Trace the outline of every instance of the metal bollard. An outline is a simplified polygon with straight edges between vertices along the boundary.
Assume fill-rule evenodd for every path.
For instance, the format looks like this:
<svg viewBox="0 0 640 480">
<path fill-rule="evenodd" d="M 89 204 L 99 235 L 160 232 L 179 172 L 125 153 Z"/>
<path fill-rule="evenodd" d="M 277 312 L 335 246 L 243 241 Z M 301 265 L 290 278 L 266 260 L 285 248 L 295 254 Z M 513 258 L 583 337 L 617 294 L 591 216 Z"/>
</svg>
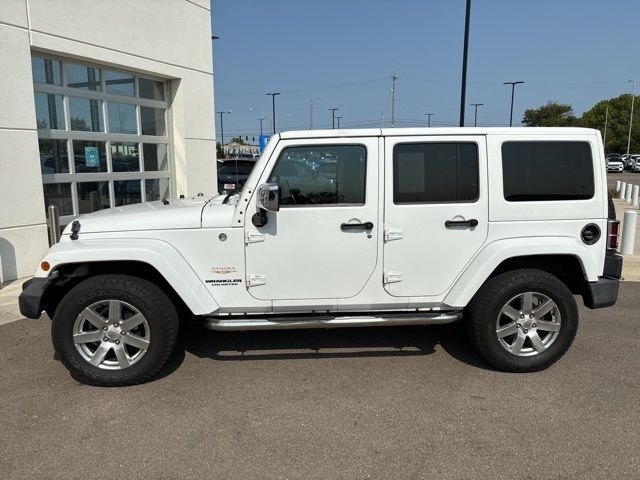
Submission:
<svg viewBox="0 0 640 480">
<path fill-rule="evenodd" d="M 619 199 L 624 200 L 625 196 L 626 182 L 621 182 L 621 185 L 619 193 Z"/>
<path fill-rule="evenodd" d="M 47 208 L 48 217 L 47 215 L 47 224 L 48 228 L 49 242 L 50 246 L 54 245 L 59 241 L 60 237 L 60 228 L 58 207 L 55 205 L 49 205 Z"/>
<path fill-rule="evenodd" d="M 625 192 L 625 200 L 627 203 L 631 203 L 632 193 L 633 185 L 629 183 L 630 184 L 627 184 Z"/>
<path fill-rule="evenodd" d="M 637 208 L 640 206 L 640 186 L 636 185 L 633 186 L 632 197 L 632 205 Z"/>
<path fill-rule="evenodd" d="M 621 182 L 622 181 L 618 180 L 616 181 L 616 185 L 615 189 L 618 194 L 620 192 Z"/>
<path fill-rule="evenodd" d="M 634 255 L 635 237 L 637 225 L 637 212 L 633 210 L 625 210 L 624 214 L 621 247 L 620 254 L 627 255 Z"/>
</svg>

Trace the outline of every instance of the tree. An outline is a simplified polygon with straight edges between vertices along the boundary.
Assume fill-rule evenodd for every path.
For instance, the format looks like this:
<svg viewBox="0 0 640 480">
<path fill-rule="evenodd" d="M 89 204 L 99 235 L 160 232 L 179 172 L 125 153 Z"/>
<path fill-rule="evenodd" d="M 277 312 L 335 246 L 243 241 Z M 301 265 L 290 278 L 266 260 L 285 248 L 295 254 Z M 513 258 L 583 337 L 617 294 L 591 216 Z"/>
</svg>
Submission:
<svg viewBox="0 0 640 480">
<path fill-rule="evenodd" d="M 608 113 L 606 139 L 605 151 L 608 152 L 626 153 L 629 129 L 631 98 L 631 94 L 624 94 L 614 98 L 598 102 L 590 109 L 584 112 L 581 119 L 582 126 L 599 129 L 604 139 L 605 134 L 604 129 L 607 106 L 608 104 Z M 630 149 L 630 153 L 640 152 L 640 112 L 637 111 L 640 103 L 636 97 Z"/>
<path fill-rule="evenodd" d="M 224 154 L 223 149 L 220 143 L 218 143 L 220 142 L 216 143 L 216 155 L 217 159 L 222 159 L 224 158 Z"/>
<path fill-rule="evenodd" d="M 234 142 L 239 144 L 244 145 L 245 143 L 242 137 L 238 136 L 232 138 L 230 143 L 234 143 Z"/>
<path fill-rule="evenodd" d="M 531 127 L 557 127 L 578 126 L 580 122 L 573 114 L 572 106 L 550 101 L 547 104 L 536 109 L 529 109 L 525 111 L 522 123 Z"/>
</svg>

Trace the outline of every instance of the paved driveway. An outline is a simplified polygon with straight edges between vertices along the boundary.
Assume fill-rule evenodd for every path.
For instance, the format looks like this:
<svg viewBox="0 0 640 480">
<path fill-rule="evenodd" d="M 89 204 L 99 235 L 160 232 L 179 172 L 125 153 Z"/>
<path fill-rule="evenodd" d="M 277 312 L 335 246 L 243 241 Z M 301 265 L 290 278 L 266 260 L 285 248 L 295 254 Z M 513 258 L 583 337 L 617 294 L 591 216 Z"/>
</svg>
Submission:
<svg viewBox="0 0 640 480">
<path fill-rule="evenodd" d="M 231 334 L 193 330 L 184 335 L 184 347 L 159 378 L 142 386 L 116 389 L 86 387 L 75 383 L 52 357 L 48 320 L 23 320 L 0 326 L 0 476 L 4 478 L 139 478 L 158 479 L 181 478 L 295 478 L 306 479 L 363 478 L 488 479 L 595 478 L 637 479 L 640 475 L 640 329 L 638 307 L 640 283 L 625 283 L 616 309 L 583 312 L 579 335 L 568 355 L 548 371 L 532 374 L 509 374 L 491 371 L 470 352 L 458 326 Z"/>
</svg>

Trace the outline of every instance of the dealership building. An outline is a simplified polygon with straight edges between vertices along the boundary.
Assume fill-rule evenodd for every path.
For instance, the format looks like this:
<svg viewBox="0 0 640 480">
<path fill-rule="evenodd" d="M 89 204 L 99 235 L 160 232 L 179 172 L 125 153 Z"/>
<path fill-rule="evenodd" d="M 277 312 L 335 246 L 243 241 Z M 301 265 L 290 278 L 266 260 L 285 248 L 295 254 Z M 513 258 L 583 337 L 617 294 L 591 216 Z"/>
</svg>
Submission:
<svg viewBox="0 0 640 480">
<path fill-rule="evenodd" d="M 48 247 L 46 206 L 57 205 L 62 227 L 78 215 L 97 210 L 185 195 L 215 192 L 217 188 L 210 2 L 206 0 L 85 0 L 2 0 L 0 11 L 0 176 L 0 283 L 31 275 Z"/>
</svg>

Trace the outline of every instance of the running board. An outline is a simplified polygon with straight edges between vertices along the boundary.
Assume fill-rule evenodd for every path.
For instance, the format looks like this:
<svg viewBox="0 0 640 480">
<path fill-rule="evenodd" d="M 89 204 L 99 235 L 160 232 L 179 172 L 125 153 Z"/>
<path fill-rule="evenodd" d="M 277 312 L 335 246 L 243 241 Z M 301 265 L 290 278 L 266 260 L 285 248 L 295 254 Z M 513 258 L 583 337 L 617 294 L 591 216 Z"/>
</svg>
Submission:
<svg viewBox="0 0 640 480">
<path fill-rule="evenodd" d="M 452 323 L 460 319 L 462 315 L 461 312 L 433 312 L 417 314 L 412 312 L 411 313 L 389 314 L 382 316 L 361 315 L 347 316 L 334 316 L 326 315 L 312 316 L 266 317 L 258 318 L 210 318 L 205 323 L 205 327 L 212 330 L 225 331 L 237 331 L 260 330 L 323 328 L 358 327 L 386 326 L 427 325 Z"/>
</svg>

